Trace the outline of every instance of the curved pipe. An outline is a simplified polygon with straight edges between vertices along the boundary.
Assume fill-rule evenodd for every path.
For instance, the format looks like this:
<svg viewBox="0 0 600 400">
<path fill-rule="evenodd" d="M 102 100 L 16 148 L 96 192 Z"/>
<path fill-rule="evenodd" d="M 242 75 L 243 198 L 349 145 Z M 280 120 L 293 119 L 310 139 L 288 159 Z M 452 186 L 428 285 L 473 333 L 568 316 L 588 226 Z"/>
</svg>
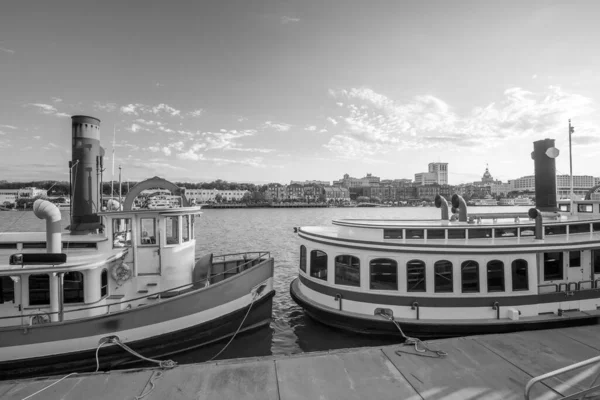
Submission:
<svg viewBox="0 0 600 400">
<path fill-rule="evenodd" d="M 457 209 L 459 213 L 459 222 L 467 222 L 467 205 L 463 198 L 459 195 L 455 193 L 452 197 L 451 201 L 453 208 Z"/>
<path fill-rule="evenodd" d="M 448 207 L 448 203 L 446 199 L 442 196 L 438 194 L 437 194 L 434 202 L 436 207 L 441 209 L 441 219 L 445 221 L 449 219 Z"/>
<path fill-rule="evenodd" d="M 61 235 L 61 214 L 59 209 L 52 203 L 46 200 L 38 199 L 33 203 L 33 213 L 40 219 L 46 219 L 46 227 L 47 253 L 61 253 L 62 248 Z"/>
<path fill-rule="evenodd" d="M 535 219 L 535 238 L 538 239 L 544 239 L 544 235 L 543 220 L 542 214 L 539 210 L 535 208 L 531 208 L 528 212 L 528 214 L 529 218 L 534 219 Z"/>
</svg>

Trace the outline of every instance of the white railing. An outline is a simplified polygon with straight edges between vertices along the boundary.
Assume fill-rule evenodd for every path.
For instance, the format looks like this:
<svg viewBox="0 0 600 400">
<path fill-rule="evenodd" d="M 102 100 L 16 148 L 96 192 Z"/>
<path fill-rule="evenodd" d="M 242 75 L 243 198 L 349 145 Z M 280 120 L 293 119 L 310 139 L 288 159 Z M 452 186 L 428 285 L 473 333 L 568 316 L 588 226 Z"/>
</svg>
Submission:
<svg viewBox="0 0 600 400">
<path fill-rule="evenodd" d="M 525 399 L 530 400 L 530 392 L 535 385 L 543 381 L 565 373 L 596 364 L 596 367 L 600 367 L 600 356 L 599 356 L 550 372 L 532 379 L 526 384 L 525 391 Z M 600 371 L 596 370 L 587 375 L 595 375 L 588 389 L 582 390 L 570 395 L 560 398 L 564 400 L 584 399 L 587 394 L 599 391 L 600 389 L 600 385 L 598 381 L 600 377 Z"/>
</svg>

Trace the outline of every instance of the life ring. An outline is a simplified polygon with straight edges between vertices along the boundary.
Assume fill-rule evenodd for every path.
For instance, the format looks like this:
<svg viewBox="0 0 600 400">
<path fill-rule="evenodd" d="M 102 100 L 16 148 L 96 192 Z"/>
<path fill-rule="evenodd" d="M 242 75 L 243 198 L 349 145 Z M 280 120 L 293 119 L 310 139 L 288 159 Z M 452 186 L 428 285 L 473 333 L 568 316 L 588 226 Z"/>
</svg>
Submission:
<svg viewBox="0 0 600 400">
<path fill-rule="evenodd" d="M 122 263 L 114 266 L 111 271 L 111 275 L 115 281 L 119 282 L 118 283 L 126 281 L 130 279 L 132 275 L 131 267 L 127 264 L 127 263 L 123 262 Z"/>
</svg>

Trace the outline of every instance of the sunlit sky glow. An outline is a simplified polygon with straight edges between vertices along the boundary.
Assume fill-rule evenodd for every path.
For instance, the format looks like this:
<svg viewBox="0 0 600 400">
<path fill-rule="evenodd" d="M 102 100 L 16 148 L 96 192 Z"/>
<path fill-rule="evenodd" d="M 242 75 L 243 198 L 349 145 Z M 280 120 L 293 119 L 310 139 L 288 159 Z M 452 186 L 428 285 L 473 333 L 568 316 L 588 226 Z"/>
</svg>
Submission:
<svg viewBox="0 0 600 400">
<path fill-rule="evenodd" d="M 101 120 L 102 143 L 107 152 L 105 179 L 110 179 L 113 126 L 116 131 L 116 165 L 123 165 L 123 180 L 138 180 L 157 175 L 172 180 L 198 182 L 218 179 L 257 183 L 339 179 L 346 173 L 359 178 L 370 172 L 384 179 L 412 178 L 432 161 L 448 162 L 451 185 L 480 179 L 488 163 L 493 177 L 504 181 L 533 173 L 532 141 L 552 137 L 562 153 L 557 160 L 557 172 L 569 174 L 568 118 L 576 128 L 573 138 L 573 174 L 600 176 L 600 119 L 597 112 L 600 95 L 600 54 L 598 50 L 600 3 L 593 1 L 326 1 L 239 0 L 171 2 L 147 1 L 98 1 L 6 2 L 0 16 L 0 180 L 68 180 L 71 114 L 91 115 Z"/>
</svg>

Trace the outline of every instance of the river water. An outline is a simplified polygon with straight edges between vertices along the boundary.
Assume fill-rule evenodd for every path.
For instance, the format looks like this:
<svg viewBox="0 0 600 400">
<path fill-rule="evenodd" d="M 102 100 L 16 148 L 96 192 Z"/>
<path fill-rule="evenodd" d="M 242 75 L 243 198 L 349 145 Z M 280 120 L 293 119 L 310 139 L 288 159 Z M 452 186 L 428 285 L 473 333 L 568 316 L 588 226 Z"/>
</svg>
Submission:
<svg viewBox="0 0 600 400">
<path fill-rule="evenodd" d="M 200 256 L 207 253 L 220 254 L 250 251 L 269 251 L 275 260 L 275 295 L 273 305 L 273 320 L 269 327 L 238 336 L 217 359 L 223 359 L 272 355 L 281 355 L 343 348 L 392 344 L 395 339 L 378 339 L 332 329 L 310 319 L 289 295 L 289 285 L 296 275 L 299 262 L 299 241 L 292 229 L 297 226 L 330 225 L 332 219 L 350 218 L 415 219 L 435 219 L 440 217 L 440 210 L 430 207 L 385 208 L 319 208 L 205 209 L 196 221 L 196 255 Z M 0 232 L 33 231 L 45 231 L 45 222 L 36 218 L 31 211 L 19 212 L 0 212 Z M 218 343 L 172 357 L 179 363 L 205 362 L 221 350 L 225 343 Z M 526 212 L 528 207 L 477 207 L 475 212 Z M 62 224 L 65 228 L 69 222 L 68 212 L 63 212 Z"/>
</svg>

